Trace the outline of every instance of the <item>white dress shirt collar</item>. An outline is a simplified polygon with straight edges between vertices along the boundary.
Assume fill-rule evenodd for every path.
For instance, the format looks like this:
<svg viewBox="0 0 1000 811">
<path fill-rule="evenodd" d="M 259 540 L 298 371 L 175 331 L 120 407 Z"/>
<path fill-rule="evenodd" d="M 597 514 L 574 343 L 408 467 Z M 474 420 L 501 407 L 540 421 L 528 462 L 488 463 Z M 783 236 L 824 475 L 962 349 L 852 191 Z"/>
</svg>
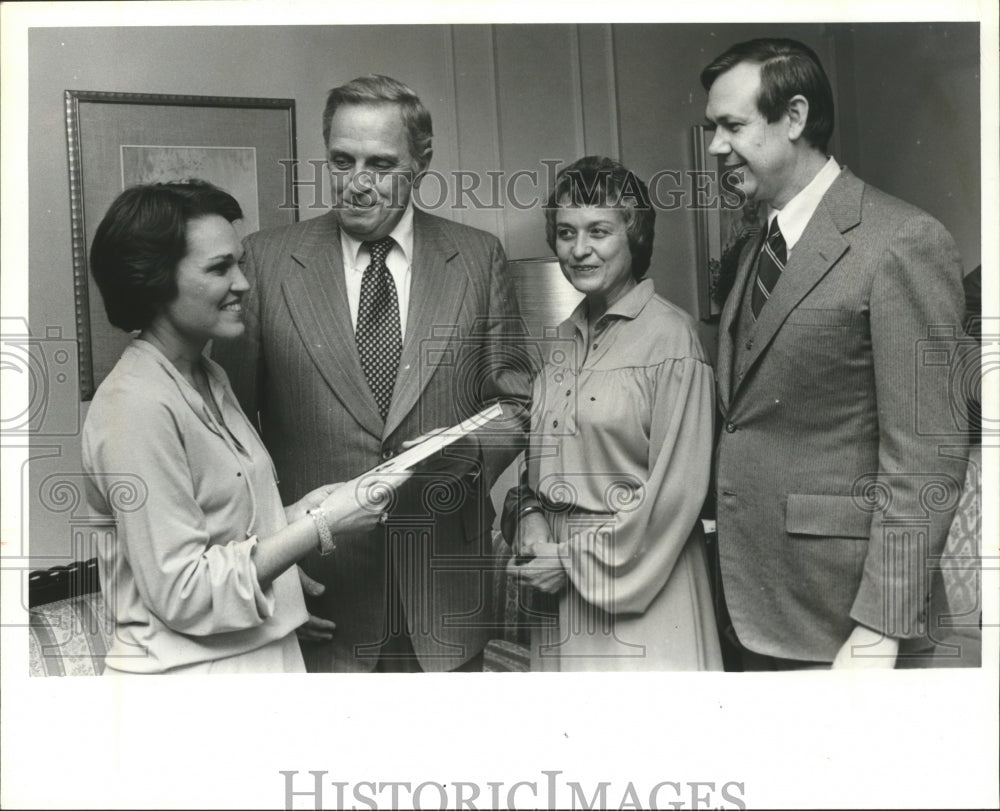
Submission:
<svg viewBox="0 0 1000 811">
<path fill-rule="evenodd" d="M 414 244 L 414 221 L 413 204 L 410 200 L 400 220 L 390 234 L 396 243 L 386 257 L 386 265 L 392 277 L 396 289 L 401 333 L 405 340 L 406 335 L 410 290 L 412 278 L 412 260 Z M 362 241 L 350 236 L 341 228 L 340 234 L 347 298 L 353 327 L 356 331 L 363 275 L 370 262 L 369 250 L 362 248 Z"/>
<path fill-rule="evenodd" d="M 831 156 L 813 179 L 780 210 L 768 207 L 768 227 L 776 216 L 789 253 L 801 236 L 823 197 L 840 174 L 841 169 L 836 160 Z"/>
</svg>

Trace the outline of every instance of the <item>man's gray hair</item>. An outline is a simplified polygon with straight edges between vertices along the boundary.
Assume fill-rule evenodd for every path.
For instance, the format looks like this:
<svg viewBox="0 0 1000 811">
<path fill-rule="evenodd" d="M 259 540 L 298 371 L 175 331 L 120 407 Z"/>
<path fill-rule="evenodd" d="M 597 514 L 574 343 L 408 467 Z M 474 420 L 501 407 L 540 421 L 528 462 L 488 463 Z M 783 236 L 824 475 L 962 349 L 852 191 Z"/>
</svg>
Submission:
<svg viewBox="0 0 1000 811">
<path fill-rule="evenodd" d="M 363 105 L 394 104 L 398 105 L 408 138 L 411 159 L 426 165 L 430 160 L 432 153 L 432 126 L 431 115 L 414 91 L 401 82 L 388 76 L 372 74 L 368 76 L 359 77 L 329 91 L 323 115 L 323 129 L 324 145 L 328 147 L 332 118 L 341 105 Z"/>
</svg>

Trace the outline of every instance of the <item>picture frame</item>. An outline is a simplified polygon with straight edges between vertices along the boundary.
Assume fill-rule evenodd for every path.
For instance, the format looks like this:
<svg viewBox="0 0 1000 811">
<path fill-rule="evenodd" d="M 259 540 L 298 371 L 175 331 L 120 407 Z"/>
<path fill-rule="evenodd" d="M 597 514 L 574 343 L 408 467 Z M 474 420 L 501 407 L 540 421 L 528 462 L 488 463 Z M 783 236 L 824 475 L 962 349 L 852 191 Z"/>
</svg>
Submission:
<svg viewBox="0 0 1000 811">
<path fill-rule="evenodd" d="M 746 243 L 759 235 L 766 213 L 759 204 L 742 199 L 729 185 L 721 182 L 722 176 L 717 159 L 709 153 L 709 146 L 715 134 L 715 130 L 704 125 L 694 125 L 692 131 L 695 174 L 695 204 L 697 244 L 699 318 L 704 321 L 714 321 L 719 318 L 727 295 L 734 282 L 741 252 Z"/>
<path fill-rule="evenodd" d="M 201 178 L 229 191 L 239 202 L 245 217 L 234 225 L 241 237 L 260 229 L 294 223 L 299 219 L 292 181 L 296 156 L 295 103 L 293 99 L 207 96 L 68 90 L 64 93 L 68 157 L 74 289 L 80 394 L 83 401 L 91 400 L 97 388 L 119 358 L 132 336 L 108 323 L 99 291 L 89 271 L 88 256 L 95 230 L 116 195 L 131 185 Z"/>
</svg>

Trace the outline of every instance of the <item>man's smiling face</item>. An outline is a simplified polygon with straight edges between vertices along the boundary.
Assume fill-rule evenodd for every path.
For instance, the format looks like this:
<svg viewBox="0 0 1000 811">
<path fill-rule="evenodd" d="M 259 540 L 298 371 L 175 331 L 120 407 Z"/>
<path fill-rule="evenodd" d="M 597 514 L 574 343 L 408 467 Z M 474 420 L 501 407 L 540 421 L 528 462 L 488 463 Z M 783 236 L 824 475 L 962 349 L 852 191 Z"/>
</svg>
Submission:
<svg viewBox="0 0 1000 811">
<path fill-rule="evenodd" d="M 751 200 L 763 202 L 780 209 L 793 195 L 793 181 L 796 157 L 792 142 L 789 137 L 789 118 L 787 113 L 769 123 L 756 105 L 761 88 L 760 65 L 743 61 L 719 76 L 709 90 L 706 117 L 715 128 L 715 135 L 709 147 L 709 153 L 718 157 L 724 171 L 731 172 L 735 182 L 731 186 Z"/>
<path fill-rule="evenodd" d="M 423 169 L 411 156 L 407 134 L 398 106 L 390 103 L 345 105 L 336 110 L 331 122 L 327 151 L 333 198 L 333 207 L 338 213 L 341 227 L 351 236 L 364 241 L 377 240 L 389 235 L 401 218 L 410 199 L 414 176 Z"/>
</svg>

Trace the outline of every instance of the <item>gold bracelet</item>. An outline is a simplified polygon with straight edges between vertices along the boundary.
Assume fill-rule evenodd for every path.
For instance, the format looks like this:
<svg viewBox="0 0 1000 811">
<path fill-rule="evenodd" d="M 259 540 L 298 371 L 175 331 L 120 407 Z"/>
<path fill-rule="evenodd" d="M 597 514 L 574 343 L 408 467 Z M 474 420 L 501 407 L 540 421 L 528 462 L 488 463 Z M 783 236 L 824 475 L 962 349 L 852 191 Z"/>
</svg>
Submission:
<svg viewBox="0 0 1000 811">
<path fill-rule="evenodd" d="M 316 526 L 319 538 L 318 545 L 319 554 L 324 557 L 329 555 L 335 550 L 336 546 L 330 526 L 322 509 L 316 508 L 307 511 L 307 513 L 313 520 Z"/>
</svg>

